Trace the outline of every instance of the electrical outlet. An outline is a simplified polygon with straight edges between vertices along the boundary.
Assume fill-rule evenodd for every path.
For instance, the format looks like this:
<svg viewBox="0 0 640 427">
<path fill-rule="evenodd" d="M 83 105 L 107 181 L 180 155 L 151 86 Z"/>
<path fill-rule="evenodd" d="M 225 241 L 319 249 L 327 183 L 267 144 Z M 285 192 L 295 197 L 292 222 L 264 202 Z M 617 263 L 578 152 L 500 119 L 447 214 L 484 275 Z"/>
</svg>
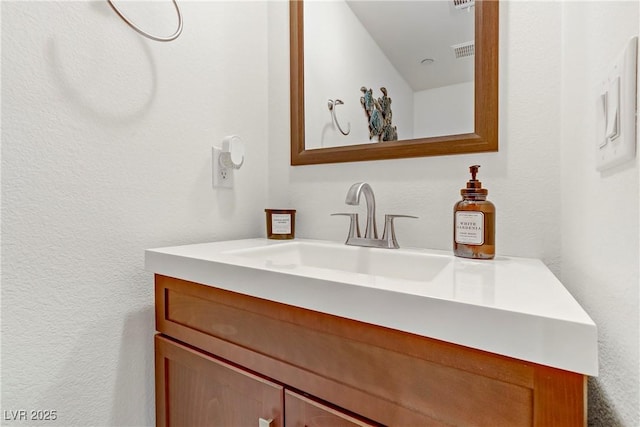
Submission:
<svg viewBox="0 0 640 427">
<path fill-rule="evenodd" d="M 221 150 L 213 146 L 212 151 L 212 181 L 213 187 L 233 188 L 233 169 L 222 166 L 219 161 Z"/>
</svg>

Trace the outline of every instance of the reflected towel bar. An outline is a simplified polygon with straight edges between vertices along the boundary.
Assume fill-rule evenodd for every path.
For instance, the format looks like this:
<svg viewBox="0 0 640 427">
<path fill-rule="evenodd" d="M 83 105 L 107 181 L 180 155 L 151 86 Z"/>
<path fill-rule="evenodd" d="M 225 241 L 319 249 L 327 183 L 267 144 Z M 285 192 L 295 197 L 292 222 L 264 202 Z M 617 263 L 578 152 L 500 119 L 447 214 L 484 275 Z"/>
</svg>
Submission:
<svg viewBox="0 0 640 427">
<path fill-rule="evenodd" d="M 337 105 L 341 105 L 345 103 L 342 100 L 338 99 L 334 100 L 330 99 L 328 101 L 328 107 L 331 113 L 332 117 L 333 120 L 336 125 L 341 133 L 346 136 L 350 133 L 350 123 L 348 123 L 348 129 L 345 133 L 340 125 L 337 119 L 335 112 L 335 108 Z"/>
</svg>

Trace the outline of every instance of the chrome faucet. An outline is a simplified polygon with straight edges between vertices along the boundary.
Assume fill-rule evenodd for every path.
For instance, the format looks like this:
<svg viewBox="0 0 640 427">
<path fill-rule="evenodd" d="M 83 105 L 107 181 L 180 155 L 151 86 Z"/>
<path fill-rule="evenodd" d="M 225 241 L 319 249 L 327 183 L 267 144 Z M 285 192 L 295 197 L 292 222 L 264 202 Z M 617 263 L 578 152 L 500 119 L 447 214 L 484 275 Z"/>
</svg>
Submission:
<svg viewBox="0 0 640 427">
<path fill-rule="evenodd" d="M 351 185 L 344 202 L 349 205 L 358 205 L 360 200 L 360 195 L 364 193 L 367 210 L 367 217 L 364 237 L 361 237 L 359 226 L 357 213 L 337 213 L 331 215 L 344 215 L 350 217 L 350 227 L 348 236 L 345 244 L 349 245 L 370 247 L 395 249 L 399 248 L 395 233 L 394 224 L 393 220 L 398 217 L 409 218 L 416 218 L 418 217 L 407 215 L 385 215 L 385 224 L 382 238 L 378 239 L 377 227 L 375 217 L 375 197 L 371 187 L 368 183 L 361 182 Z"/>
<path fill-rule="evenodd" d="M 377 228 L 375 218 L 375 197 L 372 188 L 368 183 L 361 182 L 352 185 L 348 191 L 345 201 L 346 205 L 359 205 L 361 194 L 364 194 L 366 203 L 367 215 L 364 238 L 371 239 L 377 239 L 378 237 Z"/>
</svg>

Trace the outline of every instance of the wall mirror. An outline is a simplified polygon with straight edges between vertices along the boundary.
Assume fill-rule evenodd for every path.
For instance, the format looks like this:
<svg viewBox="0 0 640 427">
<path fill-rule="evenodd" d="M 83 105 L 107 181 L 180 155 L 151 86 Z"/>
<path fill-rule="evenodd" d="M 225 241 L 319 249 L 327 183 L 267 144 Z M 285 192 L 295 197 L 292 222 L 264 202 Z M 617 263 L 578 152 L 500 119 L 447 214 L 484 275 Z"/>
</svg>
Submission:
<svg viewBox="0 0 640 427">
<path fill-rule="evenodd" d="M 498 151 L 498 22 L 499 2 L 495 0 L 439 0 L 425 1 L 343 0 L 330 2 L 290 0 L 291 165 L 299 165 L 375 160 Z M 422 28 L 420 34 L 411 32 L 414 24 Z M 436 8 L 431 10 L 414 9 L 426 7 Z"/>
</svg>

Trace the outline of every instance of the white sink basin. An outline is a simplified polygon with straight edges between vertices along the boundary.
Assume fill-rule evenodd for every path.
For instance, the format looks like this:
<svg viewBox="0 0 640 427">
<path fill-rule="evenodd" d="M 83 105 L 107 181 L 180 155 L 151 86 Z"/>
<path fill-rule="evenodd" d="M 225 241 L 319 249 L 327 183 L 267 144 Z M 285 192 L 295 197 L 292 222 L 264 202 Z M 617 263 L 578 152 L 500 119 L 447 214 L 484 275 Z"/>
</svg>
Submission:
<svg viewBox="0 0 640 427">
<path fill-rule="evenodd" d="M 279 241 L 263 239 L 245 239 L 152 249 L 145 252 L 145 268 L 152 272 L 277 302 L 398 330 L 591 376 L 598 374 L 597 333 L 595 324 L 565 288 L 541 261 L 533 259 L 499 256 L 492 260 L 471 260 L 454 257 L 450 252 L 421 249 L 382 249 L 347 246 L 342 243 L 302 239 Z"/>
<path fill-rule="evenodd" d="M 451 262 L 451 258 L 447 256 L 407 250 L 402 251 L 386 249 L 367 248 L 319 242 L 299 242 L 295 241 L 262 247 L 229 251 L 225 254 L 250 258 L 262 263 L 267 267 L 283 269 L 295 269 L 301 267 L 307 267 L 384 277 L 406 280 L 423 281 L 430 281 Z"/>
</svg>

